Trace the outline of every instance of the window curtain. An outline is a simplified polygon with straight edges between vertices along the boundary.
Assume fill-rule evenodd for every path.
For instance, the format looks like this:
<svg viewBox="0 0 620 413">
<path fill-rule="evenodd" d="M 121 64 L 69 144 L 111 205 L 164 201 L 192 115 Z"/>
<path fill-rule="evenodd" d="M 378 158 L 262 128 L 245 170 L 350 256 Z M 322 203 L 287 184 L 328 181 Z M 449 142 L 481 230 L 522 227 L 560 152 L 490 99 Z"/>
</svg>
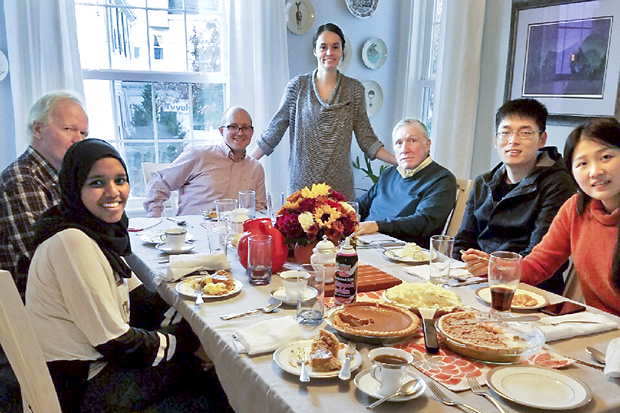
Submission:
<svg viewBox="0 0 620 413">
<path fill-rule="evenodd" d="M 255 130 L 253 140 L 257 139 L 279 107 L 281 97 L 289 79 L 286 19 L 286 5 L 284 1 L 226 0 L 226 8 L 228 29 L 229 77 L 228 104 L 242 106 L 251 114 Z M 281 192 L 287 193 L 289 146 L 285 137 L 270 157 L 264 157 L 260 160 L 265 169 L 267 191 L 277 194 Z M 249 151 L 253 149 L 256 145 L 250 144 Z"/>
<path fill-rule="evenodd" d="M 14 1 L 3 1 L 6 22 L 7 44 L 15 127 L 15 146 L 19 155 L 29 143 L 29 136 L 26 129 L 28 112 L 33 103 L 43 95 L 55 90 L 69 90 L 84 98 L 84 89 L 78 47 L 74 0 L 24 0 Z"/>
<path fill-rule="evenodd" d="M 444 8 L 441 42 L 435 98 L 435 106 L 431 136 L 433 143 L 433 156 L 436 161 L 453 172 L 457 178 L 470 178 L 474 140 L 475 123 L 477 110 L 480 80 L 482 39 L 484 23 L 485 1 L 475 0 L 446 1 Z"/>
</svg>

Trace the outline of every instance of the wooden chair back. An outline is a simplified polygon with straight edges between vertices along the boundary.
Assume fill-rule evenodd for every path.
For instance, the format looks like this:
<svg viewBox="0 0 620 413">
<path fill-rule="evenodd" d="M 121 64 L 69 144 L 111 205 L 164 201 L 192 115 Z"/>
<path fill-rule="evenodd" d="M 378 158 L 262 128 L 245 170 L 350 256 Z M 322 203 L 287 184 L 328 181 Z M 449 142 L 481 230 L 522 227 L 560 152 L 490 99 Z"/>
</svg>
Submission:
<svg viewBox="0 0 620 413">
<path fill-rule="evenodd" d="M 457 179 L 457 189 L 455 206 L 449 216 L 444 228 L 443 235 L 455 236 L 461 225 L 466 207 L 466 203 L 473 186 L 473 180 L 469 179 Z"/>
</svg>

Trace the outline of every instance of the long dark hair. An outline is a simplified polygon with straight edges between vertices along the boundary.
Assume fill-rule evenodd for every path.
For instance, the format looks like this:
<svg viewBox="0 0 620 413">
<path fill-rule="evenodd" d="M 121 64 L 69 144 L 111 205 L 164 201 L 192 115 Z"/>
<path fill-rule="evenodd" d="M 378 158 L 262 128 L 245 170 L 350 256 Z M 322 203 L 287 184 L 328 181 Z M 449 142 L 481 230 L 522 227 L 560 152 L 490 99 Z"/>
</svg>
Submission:
<svg viewBox="0 0 620 413">
<path fill-rule="evenodd" d="M 620 148 L 620 122 L 613 118 L 599 118 L 579 126 L 570 133 L 565 144 L 564 153 L 564 158 L 568 169 L 574 179 L 572 172 L 573 158 L 576 146 L 582 140 L 591 140 L 599 143 L 607 147 Z M 612 281 L 616 288 L 620 290 L 620 230 L 619 228 L 612 268 Z M 583 214 L 590 203 L 592 199 L 577 185 L 579 196 L 577 206 L 577 211 L 579 215 Z"/>
</svg>

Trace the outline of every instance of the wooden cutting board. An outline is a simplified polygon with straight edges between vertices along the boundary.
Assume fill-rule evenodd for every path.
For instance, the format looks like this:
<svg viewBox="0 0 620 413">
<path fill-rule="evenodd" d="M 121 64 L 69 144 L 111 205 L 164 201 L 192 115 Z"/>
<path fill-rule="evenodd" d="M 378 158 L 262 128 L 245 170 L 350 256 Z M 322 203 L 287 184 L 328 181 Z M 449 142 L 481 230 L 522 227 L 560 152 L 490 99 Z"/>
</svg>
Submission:
<svg viewBox="0 0 620 413">
<path fill-rule="evenodd" d="M 373 266 L 365 264 L 360 264 L 358 267 L 358 283 L 357 292 L 363 292 L 381 290 L 389 288 L 402 283 L 403 281 Z M 334 284 L 330 283 L 325 285 L 325 297 L 333 296 L 334 292 Z"/>
</svg>

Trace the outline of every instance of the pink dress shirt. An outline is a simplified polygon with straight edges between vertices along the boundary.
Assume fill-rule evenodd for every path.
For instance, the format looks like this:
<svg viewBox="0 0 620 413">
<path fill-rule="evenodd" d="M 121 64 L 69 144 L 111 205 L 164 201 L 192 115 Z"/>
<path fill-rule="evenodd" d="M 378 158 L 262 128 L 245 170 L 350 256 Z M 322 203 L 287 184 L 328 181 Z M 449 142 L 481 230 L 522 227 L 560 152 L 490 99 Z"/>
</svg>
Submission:
<svg viewBox="0 0 620 413">
<path fill-rule="evenodd" d="M 266 210 L 266 200 L 264 170 L 261 164 L 255 159 L 245 155 L 240 161 L 234 161 L 231 149 L 222 141 L 220 144 L 208 146 L 204 145 L 187 148 L 169 167 L 157 172 L 150 180 L 147 187 L 147 194 L 143 205 L 149 217 L 160 217 L 164 208 L 164 202 L 170 197 L 171 191 L 179 190 L 179 203 L 177 215 L 191 215 L 200 214 L 202 210 L 215 209 L 215 200 L 225 198 L 238 199 L 238 190 L 254 190 L 256 194 L 256 210 Z"/>
</svg>

